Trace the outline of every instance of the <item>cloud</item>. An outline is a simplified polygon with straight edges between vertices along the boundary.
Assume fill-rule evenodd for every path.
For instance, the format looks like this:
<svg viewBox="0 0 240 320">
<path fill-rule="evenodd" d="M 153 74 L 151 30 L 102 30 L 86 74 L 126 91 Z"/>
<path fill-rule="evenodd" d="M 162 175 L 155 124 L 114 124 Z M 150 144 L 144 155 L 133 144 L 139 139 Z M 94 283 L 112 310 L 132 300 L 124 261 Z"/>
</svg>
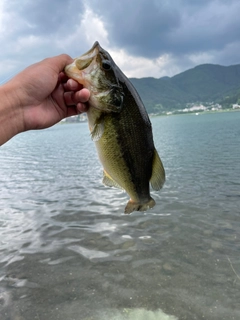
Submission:
<svg viewBox="0 0 240 320">
<path fill-rule="evenodd" d="M 214 50 L 222 50 L 228 45 L 238 40 L 240 35 L 240 21 L 239 17 L 240 7 L 240 2 L 236 0 L 227 2 L 222 0 L 202 1 L 191 0 L 159 1 L 152 0 L 148 1 L 141 0 L 135 1 L 122 0 L 118 5 L 110 0 L 101 0 L 101 6 L 97 6 L 97 0 L 90 1 L 92 9 L 99 15 L 104 23 L 109 34 L 109 41 L 116 46 L 123 47 L 131 54 L 148 58 L 156 58 L 163 54 L 182 55 L 198 53 Z"/>
<path fill-rule="evenodd" d="M 107 0 L 54 0 L 50 1 L 46 0 L 22 0 L 20 5 L 18 0 L 1 0 L 0 5 L 0 39 L 2 46 L 0 52 L 0 83 L 4 80 L 28 65 L 49 56 L 57 55 L 64 52 L 74 57 L 86 52 L 96 40 L 110 53 L 115 61 L 128 76 L 135 77 L 153 76 L 158 78 L 166 75 L 170 76 L 203 63 L 214 63 L 226 65 L 239 63 L 240 39 L 240 2 L 236 0 L 204 0 L 200 1 L 196 0 L 130 0 L 115 1 Z"/>
<path fill-rule="evenodd" d="M 52 1 L 44 0 L 38 1 L 22 0 L 19 6 L 19 1 L 15 0 L 9 1 L 4 0 L 5 15 L 7 12 L 7 17 L 6 21 L 8 25 L 9 36 L 22 36 L 26 34 L 33 34 L 39 36 L 47 36 L 61 32 L 62 35 L 68 34 L 71 29 L 73 29 L 77 23 L 78 25 L 79 17 L 84 11 L 84 6 L 83 1 L 65 0 Z M 11 19 L 11 24 L 9 19 Z"/>
<path fill-rule="evenodd" d="M 146 57 L 156 58 L 161 53 L 165 53 L 161 50 L 162 44 L 160 43 L 167 40 L 166 39 L 173 29 L 178 27 L 180 23 L 180 15 L 176 9 L 167 1 L 157 2 L 159 1 L 144 1 L 146 0 L 133 1 L 123 0 L 117 4 L 114 2 L 107 0 L 102 0 L 101 6 L 97 6 L 97 1 L 90 1 L 92 9 L 100 16 L 106 27 L 109 33 L 109 40 L 113 45 L 126 48 L 129 53 Z"/>
<path fill-rule="evenodd" d="M 129 54 L 125 50 L 117 48 L 113 49 L 109 47 L 107 50 L 111 55 L 115 62 L 125 74 L 129 77 L 135 77 L 139 78 L 144 77 L 153 77 L 157 78 L 160 76 L 164 76 L 168 74 L 175 74 L 181 71 L 175 64 L 174 60 L 171 56 L 166 54 L 154 59 L 150 59 L 143 57 L 139 57 Z"/>
<path fill-rule="evenodd" d="M 69 48 L 77 48 L 78 44 L 84 43 L 87 49 L 85 37 L 79 30 L 85 11 L 83 2 L 70 0 L 62 1 L 51 1 L 43 0 L 31 1 L 23 0 L 20 6 L 18 1 L 2 1 L 0 9 L 0 41 L 5 44 L 1 49 L 0 54 L 0 63 L 3 67 L 0 71 L 0 82 L 29 65 L 46 57 L 56 55 L 64 52 L 68 53 L 72 50 Z M 73 37 L 74 43 L 70 43 L 65 40 L 74 35 L 79 35 L 78 39 Z M 64 46 L 64 42 L 69 45 Z"/>
<path fill-rule="evenodd" d="M 124 0 L 118 5 L 109 0 L 102 0 L 102 6 L 97 6 L 97 0 L 90 0 L 91 7 L 103 22 L 108 34 L 109 46 L 124 50 L 125 54 L 132 58 L 127 61 L 134 61 L 131 66 L 136 65 L 137 61 L 142 61 L 142 68 L 135 68 L 135 76 L 141 76 L 146 75 L 158 77 L 166 75 L 171 76 L 186 69 L 193 67 L 198 64 L 207 63 L 216 63 L 225 65 L 236 64 L 240 62 L 237 53 L 240 49 L 240 21 L 238 14 L 240 11 L 240 2 L 234 0 L 227 2 L 220 0 L 208 0 L 198 1 L 194 0 L 156 1 L 130 1 Z"/>
</svg>

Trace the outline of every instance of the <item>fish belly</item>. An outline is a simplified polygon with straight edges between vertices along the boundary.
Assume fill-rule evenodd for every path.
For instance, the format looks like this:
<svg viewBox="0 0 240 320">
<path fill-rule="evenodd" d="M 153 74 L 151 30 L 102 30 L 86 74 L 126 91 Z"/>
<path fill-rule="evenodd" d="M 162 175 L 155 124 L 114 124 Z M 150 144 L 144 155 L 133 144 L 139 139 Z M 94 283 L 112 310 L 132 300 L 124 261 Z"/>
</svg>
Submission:
<svg viewBox="0 0 240 320">
<path fill-rule="evenodd" d="M 131 209 L 128 208 L 126 214 L 136 210 L 140 210 L 144 211 L 155 205 L 155 201 L 150 197 L 149 186 L 149 180 L 151 176 L 152 157 L 149 149 L 139 145 L 139 141 L 136 141 L 136 134 L 126 134 L 125 130 L 121 130 L 122 126 L 119 126 L 119 119 L 115 120 L 113 116 L 110 115 L 105 117 L 104 122 L 104 132 L 100 140 L 95 142 L 99 158 L 107 175 L 118 185 L 127 192 L 130 197 L 129 205 Z M 146 208 L 146 203 L 148 203 Z"/>
</svg>

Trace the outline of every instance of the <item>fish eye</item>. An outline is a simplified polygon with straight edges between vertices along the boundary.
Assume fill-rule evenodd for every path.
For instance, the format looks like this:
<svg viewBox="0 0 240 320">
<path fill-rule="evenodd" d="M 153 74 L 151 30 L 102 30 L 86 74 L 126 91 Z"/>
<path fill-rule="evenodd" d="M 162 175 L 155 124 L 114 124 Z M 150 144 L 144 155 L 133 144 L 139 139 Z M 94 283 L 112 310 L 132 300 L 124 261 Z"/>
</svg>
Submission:
<svg viewBox="0 0 240 320">
<path fill-rule="evenodd" d="M 102 68 L 105 70 L 111 70 L 111 63 L 107 60 L 103 60 L 102 63 Z"/>
</svg>

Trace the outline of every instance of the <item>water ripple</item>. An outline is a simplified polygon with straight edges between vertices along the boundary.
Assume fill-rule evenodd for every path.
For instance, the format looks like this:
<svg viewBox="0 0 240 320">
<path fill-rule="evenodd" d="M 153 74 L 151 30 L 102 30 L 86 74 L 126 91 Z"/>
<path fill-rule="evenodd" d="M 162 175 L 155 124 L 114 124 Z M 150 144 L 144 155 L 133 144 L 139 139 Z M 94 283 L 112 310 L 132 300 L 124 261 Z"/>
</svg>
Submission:
<svg viewBox="0 0 240 320">
<path fill-rule="evenodd" d="M 240 198 L 239 188 L 240 184 L 240 140 L 239 129 L 240 113 L 212 115 L 153 118 L 153 125 L 155 142 L 166 168 L 167 180 L 162 192 L 151 192 L 157 203 L 153 209 L 145 213 L 136 212 L 130 215 L 122 214 L 129 197 L 125 193 L 101 185 L 102 171 L 86 124 L 57 126 L 41 131 L 23 133 L 2 146 L 0 152 L 0 182 L 1 186 L 0 205 L 0 306 L 4 320 L 27 319 L 81 319 L 107 319 L 128 317 L 124 310 L 129 310 L 129 319 L 141 313 L 141 317 L 152 319 L 164 316 L 160 311 L 179 319 L 240 319 L 239 306 L 240 296 L 238 275 L 240 275 L 239 247 L 240 222 L 239 218 Z"/>
</svg>

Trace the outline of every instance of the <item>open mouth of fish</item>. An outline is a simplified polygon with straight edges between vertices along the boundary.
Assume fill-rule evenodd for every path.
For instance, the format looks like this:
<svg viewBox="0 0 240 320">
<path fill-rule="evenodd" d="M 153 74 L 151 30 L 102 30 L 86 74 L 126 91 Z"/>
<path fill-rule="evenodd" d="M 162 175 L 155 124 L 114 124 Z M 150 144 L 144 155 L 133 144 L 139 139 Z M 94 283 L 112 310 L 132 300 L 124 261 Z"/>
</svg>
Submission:
<svg viewBox="0 0 240 320">
<path fill-rule="evenodd" d="M 85 79 L 86 79 L 88 74 L 89 74 L 89 68 L 87 68 L 91 65 L 90 69 L 91 68 L 95 69 L 98 65 L 94 63 L 94 60 L 98 54 L 101 48 L 98 42 L 96 41 L 90 50 L 89 50 L 78 58 L 74 59 L 73 63 L 70 64 L 66 66 L 64 72 L 65 70 L 66 75 L 84 85 Z M 91 91 L 94 92 L 94 88 L 91 88 Z"/>
<path fill-rule="evenodd" d="M 75 61 L 71 64 L 67 66 L 66 67 L 65 69 L 66 73 L 69 72 L 76 74 L 78 70 L 79 71 L 82 71 L 88 67 L 92 62 L 99 52 L 99 49 L 100 47 L 98 42 L 95 42 L 92 48 L 84 54 L 81 56 L 75 59 Z M 74 67 L 77 67 L 77 69 L 74 73 Z"/>
</svg>

